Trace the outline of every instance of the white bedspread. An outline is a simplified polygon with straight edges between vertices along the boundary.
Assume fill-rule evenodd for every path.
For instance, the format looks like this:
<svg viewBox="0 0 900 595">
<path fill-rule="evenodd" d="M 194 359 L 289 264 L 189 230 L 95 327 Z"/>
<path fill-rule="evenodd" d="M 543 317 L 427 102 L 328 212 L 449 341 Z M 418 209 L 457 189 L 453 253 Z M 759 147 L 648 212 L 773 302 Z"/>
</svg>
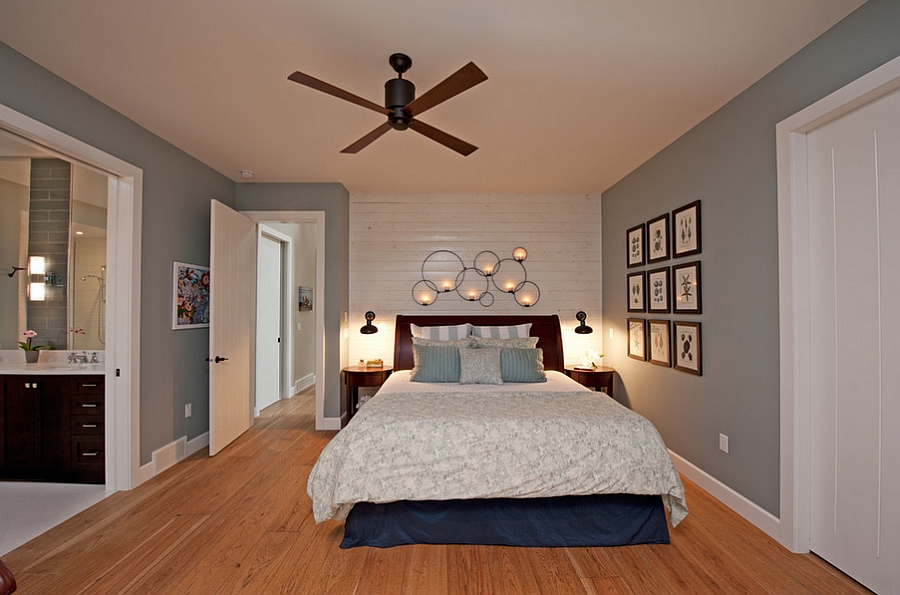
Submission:
<svg viewBox="0 0 900 595">
<path fill-rule="evenodd" d="M 662 440 L 652 423 L 601 393 L 591 392 L 559 372 L 548 372 L 548 383 L 534 384 L 471 385 L 410 383 L 408 371 L 397 371 L 322 452 L 309 478 L 308 489 L 317 523 L 330 518 L 343 521 L 356 501 L 383 503 L 401 500 L 439 500 L 513 497 L 524 498 L 619 493 L 662 495 L 674 528 L 687 513 L 683 486 Z"/>
</svg>

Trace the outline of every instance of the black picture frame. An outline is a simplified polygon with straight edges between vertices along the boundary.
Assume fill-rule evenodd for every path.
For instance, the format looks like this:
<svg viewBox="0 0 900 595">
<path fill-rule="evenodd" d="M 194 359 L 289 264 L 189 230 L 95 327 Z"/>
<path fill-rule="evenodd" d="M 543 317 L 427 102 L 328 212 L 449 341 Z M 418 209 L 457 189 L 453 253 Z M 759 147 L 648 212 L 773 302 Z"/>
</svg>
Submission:
<svg viewBox="0 0 900 595">
<path fill-rule="evenodd" d="M 672 214 L 672 255 L 676 258 L 702 253 L 701 235 L 701 202 L 698 200 L 674 210 Z"/>
<path fill-rule="evenodd" d="M 647 271 L 646 289 L 647 297 L 647 311 L 651 313 L 670 313 L 671 309 L 670 272 L 669 266 Z"/>
<path fill-rule="evenodd" d="M 646 323 L 645 319 L 629 318 L 627 320 L 628 334 L 628 357 L 642 361 L 646 361 Z"/>
<path fill-rule="evenodd" d="M 702 306 L 701 261 L 693 261 L 686 263 L 672 266 L 672 304 L 673 312 L 679 314 L 702 314 Z"/>
<path fill-rule="evenodd" d="M 702 355 L 701 322 L 674 321 L 673 326 L 674 368 L 678 370 L 700 376 L 702 375 Z"/>
<path fill-rule="evenodd" d="M 641 313 L 646 311 L 646 272 L 636 272 L 627 275 L 627 282 L 628 296 L 627 311 Z"/>
<path fill-rule="evenodd" d="M 648 323 L 647 341 L 648 345 L 647 350 L 650 363 L 665 367 L 671 367 L 671 326 L 669 320 L 658 320 L 650 319 Z"/>
<path fill-rule="evenodd" d="M 647 222 L 646 240 L 647 262 L 652 263 L 664 261 L 669 259 L 669 214 L 667 213 Z"/>
<path fill-rule="evenodd" d="M 627 268 L 641 266 L 645 264 L 646 241 L 645 224 L 642 223 L 627 230 L 626 235 L 626 252 Z"/>
</svg>

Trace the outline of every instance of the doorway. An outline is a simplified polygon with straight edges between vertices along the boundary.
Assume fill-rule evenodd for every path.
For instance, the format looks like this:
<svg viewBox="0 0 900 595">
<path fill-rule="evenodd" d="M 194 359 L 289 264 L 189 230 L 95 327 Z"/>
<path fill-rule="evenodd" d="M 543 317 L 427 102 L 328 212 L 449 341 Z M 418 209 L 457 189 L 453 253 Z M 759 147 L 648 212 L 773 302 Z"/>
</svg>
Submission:
<svg viewBox="0 0 900 595">
<path fill-rule="evenodd" d="M 290 353 L 292 344 L 290 330 L 290 322 L 286 317 L 286 307 L 289 300 L 285 300 L 285 288 L 292 286 L 292 267 L 287 263 L 291 262 L 292 241 L 291 237 L 259 222 L 257 237 L 256 335 L 256 356 L 254 417 L 258 417 L 260 411 L 280 400 L 292 396 L 285 393 L 285 372 L 290 379 Z"/>
</svg>

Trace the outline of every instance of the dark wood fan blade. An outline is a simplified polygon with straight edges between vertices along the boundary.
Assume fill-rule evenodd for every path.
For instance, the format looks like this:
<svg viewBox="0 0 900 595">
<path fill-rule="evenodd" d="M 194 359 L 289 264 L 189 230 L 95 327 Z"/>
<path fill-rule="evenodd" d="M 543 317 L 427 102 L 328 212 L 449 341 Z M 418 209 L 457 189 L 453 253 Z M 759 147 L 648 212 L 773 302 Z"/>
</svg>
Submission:
<svg viewBox="0 0 900 595">
<path fill-rule="evenodd" d="M 416 119 L 412 119 L 409 124 L 410 128 L 423 135 L 465 156 L 467 156 L 479 148 Z"/>
<path fill-rule="evenodd" d="M 440 83 L 410 103 L 404 109 L 410 116 L 414 117 L 435 106 L 485 81 L 488 77 L 474 63 L 470 62 Z"/>
<path fill-rule="evenodd" d="M 340 153 L 355 154 L 373 142 L 391 129 L 390 123 L 386 122 L 381 125 L 352 144 L 341 151 Z"/>
<path fill-rule="evenodd" d="M 364 107 L 385 115 L 389 115 L 393 112 L 382 106 L 334 86 L 330 84 L 298 71 L 290 75 L 288 79 L 297 83 Z"/>
</svg>

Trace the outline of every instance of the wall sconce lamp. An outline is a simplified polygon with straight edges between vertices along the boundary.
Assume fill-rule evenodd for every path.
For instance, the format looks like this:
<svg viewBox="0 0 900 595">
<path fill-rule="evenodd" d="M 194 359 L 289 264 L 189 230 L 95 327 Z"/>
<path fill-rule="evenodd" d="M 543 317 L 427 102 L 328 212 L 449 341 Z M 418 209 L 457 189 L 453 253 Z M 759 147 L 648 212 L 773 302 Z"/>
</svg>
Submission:
<svg viewBox="0 0 900 595">
<path fill-rule="evenodd" d="M 28 293 L 30 301 L 45 301 L 47 280 L 46 271 L 46 262 L 43 256 L 31 256 L 29 260 L 28 270 L 30 277 Z"/>
<path fill-rule="evenodd" d="M 8 277 L 12 278 L 19 271 L 27 270 L 26 269 L 26 267 L 11 266 L 8 270 Z"/>
<path fill-rule="evenodd" d="M 360 328 L 360 333 L 368 335 L 369 334 L 373 334 L 378 332 L 378 328 L 374 325 L 372 323 L 376 316 L 373 311 L 367 311 L 365 314 L 366 324 Z"/>
<path fill-rule="evenodd" d="M 580 324 L 573 330 L 577 334 L 590 334 L 594 331 L 590 326 L 586 325 L 586 314 L 583 310 L 576 313 L 576 318 Z"/>
</svg>

